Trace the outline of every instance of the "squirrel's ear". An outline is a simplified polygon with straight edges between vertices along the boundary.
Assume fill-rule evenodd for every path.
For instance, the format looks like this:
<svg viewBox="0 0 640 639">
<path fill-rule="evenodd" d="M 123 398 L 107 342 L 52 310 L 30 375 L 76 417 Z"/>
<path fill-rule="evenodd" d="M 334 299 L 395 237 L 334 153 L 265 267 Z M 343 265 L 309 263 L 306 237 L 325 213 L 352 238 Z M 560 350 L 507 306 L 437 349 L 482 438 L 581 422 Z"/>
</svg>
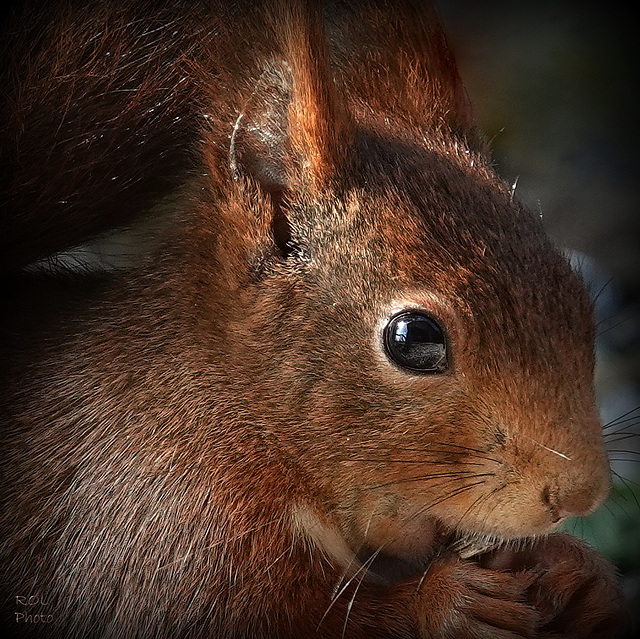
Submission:
<svg viewBox="0 0 640 639">
<path fill-rule="evenodd" d="M 337 97 L 335 85 L 330 73 L 319 3 L 310 1 L 298 4 L 287 2 L 279 15 L 280 24 L 275 27 L 282 40 L 282 59 L 268 62 L 237 119 L 231 136 L 230 151 L 230 166 L 236 178 L 243 174 L 256 180 L 260 186 L 271 193 L 299 187 L 323 190 L 341 170 L 351 145 L 352 127 L 349 115 Z"/>
<path fill-rule="evenodd" d="M 375 0 L 351 3 L 338 3 L 339 19 L 335 21 L 334 48 L 339 70 L 345 86 L 358 95 L 363 95 L 371 112 L 387 116 L 397 116 L 419 129 L 438 129 L 443 126 L 463 137 L 474 146 L 482 147 L 482 142 L 476 128 L 470 102 L 458 72 L 455 60 L 433 2 L 429 0 L 396 0 L 392 3 Z M 341 38 L 342 32 L 348 32 L 349 39 Z M 345 41 L 351 43 L 347 49 Z"/>
<path fill-rule="evenodd" d="M 311 201 L 330 191 L 345 168 L 353 137 L 353 128 L 350 116 L 339 100 L 329 66 L 320 3 L 314 0 L 303 0 L 298 4 L 288 0 L 283 0 L 275 19 L 274 28 L 280 39 L 280 56 L 264 63 L 261 73 L 236 119 L 230 136 L 229 163 L 233 179 L 242 183 L 247 179 L 257 185 L 268 198 L 270 211 L 270 241 L 276 251 L 260 249 L 260 260 L 282 259 L 305 252 L 291 229 L 301 229 L 313 223 L 313 217 L 305 215 L 303 219 L 296 219 L 300 212 L 288 206 L 289 201 L 302 194 Z M 257 269 L 262 272 L 268 271 L 268 265 L 263 264 Z"/>
<path fill-rule="evenodd" d="M 291 165 L 289 135 L 289 112 L 292 96 L 292 80 L 290 72 L 283 63 L 271 63 L 260 77 L 249 99 L 235 122 L 230 138 L 229 153 L 229 163 L 234 179 L 239 179 L 244 176 L 252 178 L 268 193 L 280 192 L 287 188 L 290 181 Z"/>
</svg>

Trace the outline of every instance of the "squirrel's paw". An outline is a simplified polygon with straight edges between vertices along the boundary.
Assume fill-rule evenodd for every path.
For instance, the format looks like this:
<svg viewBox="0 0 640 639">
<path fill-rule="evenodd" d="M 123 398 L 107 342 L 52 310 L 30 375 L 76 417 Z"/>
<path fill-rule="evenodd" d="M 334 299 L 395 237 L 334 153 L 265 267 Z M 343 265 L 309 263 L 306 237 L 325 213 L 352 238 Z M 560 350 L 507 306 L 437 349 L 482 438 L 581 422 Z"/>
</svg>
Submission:
<svg viewBox="0 0 640 639">
<path fill-rule="evenodd" d="M 567 534 L 555 534 L 539 541 L 531 551 L 543 569 L 529 589 L 529 599 L 540 613 L 540 638 L 547 639 L 558 637 L 576 639 L 615 639 L 624 630 L 627 620 L 623 595 L 612 565 L 583 542 Z"/>
<path fill-rule="evenodd" d="M 431 566 L 421 585 L 416 602 L 421 637 L 427 639 L 534 639 L 539 615 L 534 608 L 526 603 L 527 588 L 531 586 L 531 575 L 526 573 L 516 574 L 484 569 L 476 564 L 456 559 L 448 562 L 438 561 Z"/>
<path fill-rule="evenodd" d="M 616 639 L 625 628 L 628 621 L 623 596 L 612 565 L 581 540 L 567 534 L 556 533 L 536 541 L 531 547 L 521 551 L 499 551 L 485 564 L 493 568 L 506 568 L 511 571 L 526 571 L 535 575 L 526 592 L 527 600 L 540 613 L 536 637 L 540 639 Z"/>
</svg>

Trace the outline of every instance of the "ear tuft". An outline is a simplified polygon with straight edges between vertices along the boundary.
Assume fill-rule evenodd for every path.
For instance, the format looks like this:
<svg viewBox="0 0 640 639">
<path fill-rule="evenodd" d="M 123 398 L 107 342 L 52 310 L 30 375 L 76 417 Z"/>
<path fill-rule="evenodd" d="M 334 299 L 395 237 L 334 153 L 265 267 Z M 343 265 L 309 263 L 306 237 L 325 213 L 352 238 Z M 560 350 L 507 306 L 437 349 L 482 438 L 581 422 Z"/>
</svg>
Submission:
<svg viewBox="0 0 640 639">
<path fill-rule="evenodd" d="M 322 4 L 316 0 L 303 0 L 299 3 L 285 2 L 289 29 L 285 32 L 284 45 L 285 56 L 291 66 L 293 79 L 293 97 L 290 108 L 291 140 L 298 155 L 303 158 L 310 180 L 317 186 L 321 186 L 329 181 L 343 168 L 353 141 L 353 124 L 349 113 L 339 98 L 330 68 L 328 49 L 324 31 Z"/>
</svg>

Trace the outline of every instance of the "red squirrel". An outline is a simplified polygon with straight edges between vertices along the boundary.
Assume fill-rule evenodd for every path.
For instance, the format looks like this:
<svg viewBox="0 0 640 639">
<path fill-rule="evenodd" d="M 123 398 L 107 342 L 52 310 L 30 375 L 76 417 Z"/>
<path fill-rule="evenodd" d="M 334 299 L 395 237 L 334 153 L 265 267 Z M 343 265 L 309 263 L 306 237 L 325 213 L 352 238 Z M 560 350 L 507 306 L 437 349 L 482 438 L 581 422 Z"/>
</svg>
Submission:
<svg viewBox="0 0 640 639">
<path fill-rule="evenodd" d="M 1 529 L 0 559 L 4 626 L 17 636 L 111 639 L 219 638 L 612 639 L 624 624 L 624 607 L 613 567 L 584 543 L 554 529 L 568 517 L 586 515 L 603 502 L 611 481 L 593 391 L 593 324 L 590 300 L 578 276 L 493 168 L 434 7 L 418 1 L 239 2 L 68 2 L 23 4 L 3 22 L 2 233 L 3 288 L 8 305 L 3 318 Z M 108 268 L 92 263 L 90 245 L 135 228 L 132 254 Z"/>
</svg>

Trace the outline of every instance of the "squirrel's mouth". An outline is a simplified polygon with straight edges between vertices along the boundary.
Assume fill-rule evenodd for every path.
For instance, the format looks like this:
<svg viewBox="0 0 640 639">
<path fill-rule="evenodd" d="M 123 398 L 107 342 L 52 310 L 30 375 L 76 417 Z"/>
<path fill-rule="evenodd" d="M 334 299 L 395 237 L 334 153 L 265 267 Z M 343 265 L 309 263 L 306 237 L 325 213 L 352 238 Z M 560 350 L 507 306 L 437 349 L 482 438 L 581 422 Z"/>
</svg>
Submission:
<svg viewBox="0 0 640 639">
<path fill-rule="evenodd" d="M 374 582 L 386 585 L 397 583 L 411 577 L 425 574 L 434 560 L 450 558 L 492 565 L 497 561 L 501 565 L 509 562 L 510 551 L 530 541 L 534 537 L 509 538 L 451 527 L 434 518 L 424 518 L 415 526 L 411 526 L 409 538 L 411 542 L 398 543 L 397 539 L 390 537 L 386 540 L 372 542 L 367 540 L 346 540 L 338 529 L 326 523 L 310 508 L 298 505 L 292 513 L 295 530 L 304 536 L 345 570 L 345 574 L 359 574 Z"/>
<path fill-rule="evenodd" d="M 469 559 L 479 555 L 487 553 L 500 547 L 505 543 L 504 539 L 491 535 L 484 535 L 477 533 L 471 533 L 458 531 L 451 534 L 451 538 L 448 543 L 443 546 L 443 550 L 448 550 L 463 559 Z"/>
<path fill-rule="evenodd" d="M 367 568 L 367 575 L 372 581 L 387 585 L 393 584 L 417 575 L 424 574 L 435 559 L 447 557 L 457 557 L 464 560 L 483 562 L 491 562 L 491 558 L 494 553 L 501 553 L 515 542 L 495 536 L 460 530 L 448 530 L 441 528 L 438 533 L 427 556 L 411 559 L 396 556 L 379 549 L 374 551 L 364 546 L 358 551 L 356 555 L 361 564 Z M 517 544 L 525 543 L 521 538 Z"/>
</svg>

